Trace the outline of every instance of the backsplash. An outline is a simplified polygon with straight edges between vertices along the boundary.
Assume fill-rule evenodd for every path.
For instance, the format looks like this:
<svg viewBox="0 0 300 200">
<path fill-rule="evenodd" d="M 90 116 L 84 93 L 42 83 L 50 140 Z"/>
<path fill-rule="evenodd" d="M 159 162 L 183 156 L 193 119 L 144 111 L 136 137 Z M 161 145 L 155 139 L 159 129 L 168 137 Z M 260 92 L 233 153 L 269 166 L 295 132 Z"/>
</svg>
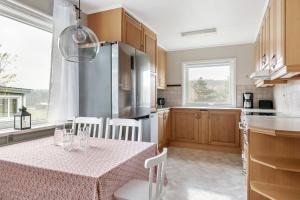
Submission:
<svg viewBox="0 0 300 200">
<path fill-rule="evenodd" d="M 285 112 L 286 113 L 299 115 L 300 111 L 300 82 L 299 80 L 297 81 L 289 81 L 287 85 L 278 85 L 274 87 L 274 98 L 276 109 L 281 112 Z"/>
<path fill-rule="evenodd" d="M 242 94 L 245 92 L 252 92 L 254 95 L 254 107 L 257 108 L 258 106 L 258 101 L 261 100 L 273 100 L 273 89 L 271 88 L 257 88 L 253 85 L 237 85 L 237 89 L 236 93 L 237 97 L 236 104 L 237 102 L 237 107 L 242 107 Z M 166 106 L 171 107 L 178 106 L 182 106 L 182 87 L 180 86 L 168 86 L 166 90 L 158 90 L 158 97 L 164 97 L 166 100 Z"/>
</svg>

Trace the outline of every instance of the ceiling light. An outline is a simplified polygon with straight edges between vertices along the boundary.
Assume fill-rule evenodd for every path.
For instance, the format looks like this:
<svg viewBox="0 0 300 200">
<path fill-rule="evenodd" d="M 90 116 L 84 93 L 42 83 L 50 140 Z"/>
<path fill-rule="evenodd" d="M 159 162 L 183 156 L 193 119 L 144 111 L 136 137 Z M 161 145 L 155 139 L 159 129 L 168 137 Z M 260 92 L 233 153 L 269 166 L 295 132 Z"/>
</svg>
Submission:
<svg viewBox="0 0 300 200">
<path fill-rule="evenodd" d="M 211 33 L 215 33 L 217 32 L 217 28 L 211 28 L 207 29 L 195 30 L 194 31 L 182 32 L 181 35 L 182 37 L 194 35 L 204 34 Z"/>
<path fill-rule="evenodd" d="M 87 27 L 83 25 L 82 25 L 80 13 L 81 12 L 80 7 L 80 0 L 79 1 L 79 7 L 75 6 L 76 10 L 78 10 L 79 14 L 78 20 L 76 25 L 72 25 L 64 29 L 61 33 L 59 37 L 59 49 L 64 59 L 71 62 L 87 62 L 92 60 L 95 58 L 99 51 L 99 42 L 97 37 L 94 32 Z"/>
</svg>

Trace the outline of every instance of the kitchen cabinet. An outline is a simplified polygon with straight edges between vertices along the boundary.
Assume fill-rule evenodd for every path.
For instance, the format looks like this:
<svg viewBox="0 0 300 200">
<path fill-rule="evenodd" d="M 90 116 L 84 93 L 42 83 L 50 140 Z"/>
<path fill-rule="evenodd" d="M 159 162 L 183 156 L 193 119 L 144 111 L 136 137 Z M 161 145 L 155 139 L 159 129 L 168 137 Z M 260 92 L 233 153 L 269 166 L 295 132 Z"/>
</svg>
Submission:
<svg viewBox="0 0 300 200">
<path fill-rule="evenodd" d="M 256 53 L 255 55 L 260 55 L 258 59 L 256 56 L 256 69 L 261 70 L 269 70 L 271 75 L 271 80 L 284 79 L 289 79 L 299 74 L 300 74 L 300 48 L 299 50 L 300 42 L 300 15 L 299 11 L 300 7 L 300 0 L 270 0 L 255 44 Z M 258 67 L 258 62 L 260 63 L 260 67 Z M 258 42 L 261 46 L 259 48 Z"/>
<path fill-rule="evenodd" d="M 123 37 L 122 41 L 128 44 L 137 49 L 143 50 L 143 33 L 142 24 L 125 12 L 123 18 L 124 22 L 123 23 Z"/>
<path fill-rule="evenodd" d="M 227 151 L 225 152 L 239 153 L 241 152 L 240 145 L 240 140 L 239 129 L 238 125 L 240 117 L 240 109 L 203 109 L 181 108 L 171 108 L 171 136 L 169 140 L 170 146 L 174 146 L 196 148 L 212 150 Z"/>
<path fill-rule="evenodd" d="M 151 66 L 151 68 L 150 69 L 152 73 L 156 73 L 157 71 L 156 72 L 157 52 L 157 41 L 156 34 L 150 30 L 150 29 L 143 25 L 143 43 L 144 41 L 143 48 L 144 46 L 144 51 L 149 57 L 150 62 Z"/>
<path fill-rule="evenodd" d="M 177 109 L 179 110 L 173 110 L 172 115 L 172 139 L 176 141 L 188 142 L 193 143 L 198 143 L 199 139 L 199 123 L 201 119 L 201 114 L 200 110 L 191 110 L 185 109 L 187 110 L 181 109 Z"/>
<path fill-rule="evenodd" d="M 166 84 L 167 66 L 167 53 L 163 48 L 159 47 L 158 46 L 157 61 L 157 74 L 158 78 L 157 87 L 159 89 L 166 89 L 167 85 Z"/>
<path fill-rule="evenodd" d="M 156 85 L 157 81 L 156 78 L 156 74 L 152 73 L 151 73 L 150 77 L 151 83 L 151 87 L 150 85 L 151 89 L 150 99 L 151 101 L 151 111 L 154 112 L 156 111 L 157 107 L 157 89 Z"/>
<path fill-rule="evenodd" d="M 142 23 L 130 15 L 125 9 L 121 8 L 116 8 L 118 9 L 114 9 L 101 12 L 88 15 L 87 18 L 87 24 L 90 29 L 96 34 L 100 41 L 110 42 L 114 42 L 119 41 L 130 45 L 138 49 L 143 50 L 143 30 Z"/>
<path fill-rule="evenodd" d="M 290 127 L 294 127 L 292 124 L 293 119 L 281 119 L 286 120 L 284 124 L 290 124 L 285 127 L 283 125 L 279 130 L 273 125 L 275 121 L 260 125 L 254 122 L 253 126 L 249 123 L 248 143 L 247 160 L 247 199 L 250 200 L 275 199 L 290 200 L 298 200 L 300 196 L 300 140 L 299 136 L 300 132 L 295 129 L 291 130 Z"/>
<path fill-rule="evenodd" d="M 228 146 L 238 147 L 240 143 L 239 126 L 240 113 L 235 111 L 226 111 L 226 112 L 218 110 L 212 110 L 214 111 L 209 111 L 209 144 L 217 145 Z"/>
<path fill-rule="evenodd" d="M 168 145 L 168 140 L 170 136 L 170 123 L 169 110 L 161 110 L 163 111 L 158 111 L 158 147 L 160 150 Z"/>
</svg>

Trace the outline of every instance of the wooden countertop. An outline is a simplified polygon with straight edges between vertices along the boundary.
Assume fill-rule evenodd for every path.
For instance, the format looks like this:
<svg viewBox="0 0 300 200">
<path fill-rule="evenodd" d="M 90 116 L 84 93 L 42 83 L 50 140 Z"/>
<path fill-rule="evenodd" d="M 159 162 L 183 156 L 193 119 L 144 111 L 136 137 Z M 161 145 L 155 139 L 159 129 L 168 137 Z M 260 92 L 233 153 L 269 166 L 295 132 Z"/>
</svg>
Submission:
<svg viewBox="0 0 300 200">
<path fill-rule="evenodd" d="M 293 137 L 299 137 L 300 139 L 300 118 L 298 117 L 287 117 L 281 116 L 277 117 L 269 116 L 249 116 L 251 117 L 247 117 L 248 121 L 249 129 L 253 131 L 259 132 L 264 134 L 276 136 Z"/>
</svg>

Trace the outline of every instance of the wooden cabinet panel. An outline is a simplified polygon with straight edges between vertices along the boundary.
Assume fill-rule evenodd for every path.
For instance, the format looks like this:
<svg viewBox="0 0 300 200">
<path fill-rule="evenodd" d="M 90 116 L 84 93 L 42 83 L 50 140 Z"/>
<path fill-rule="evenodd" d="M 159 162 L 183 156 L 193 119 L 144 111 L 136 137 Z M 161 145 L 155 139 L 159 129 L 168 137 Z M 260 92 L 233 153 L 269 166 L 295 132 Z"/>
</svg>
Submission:
<svg viewBox="0 0 300 200">
<path fill-rule="evenodd" d="M 165 133 L 164 128 L 164 112 L 158 112 L 158 147 L 159 149 L 163 148 L 165 141 L 164 143 L 165 138 L 164 133 L 165 135 L 164 131 Z"/>
<path fill-rule="evenodd" d="M 283 22 L 283 26 L 285 26 L 285 32 L 282 33 L 287 35 L 285 35 L 285 38 L 286 45 L 285 48 L 285 64 L 292 67 L 296 68 L 296 67 L 300 68 L 300 37 L 300 11 L 299 13 L 300 7 L 300 1 L 298 0 L 279 0 L 285 2 L 285 6 L 286 10 L 281 11 L 285 13 L 285 19 Z M 298 69 L 297 72 L 299 72 Z"/>
<path fill-rule="evenodd" d="M 204 144 L 208 144 L 209 142 L 208 127 L 209 119 L 209 115 L 208 111 L 201 111 L 201 113 L 200 117 L 201 117 L 199 121 L 199 143 Z"/>
<path fill-rule="evenodd" d="M 178 141 L 196 143 L 198 143 L 199 139 L 199 121 L 201 113 L 197 110 L 196 112 L 192 110 L 190 111 L 184 110 L 185 111 L 176 110 L 172 113 L 172 139 Z"/>
<path fill-rule="evenodd" d="M 158 84 L 157 88 L 160 89 L 166 89 L 166 81 L 167 63 L 167 58 L 166 56 L 167 52 L 163 49 L 160 47 L 158 47 L 157 64 L 157 68 Z"/>
<path fill-rule="evenodd" d="M 166 111 L 159 111 L 158 114 L 158 145 L 159 149 L 163 149 L 162 148 L 167 146 L 168 145 L 168 141 L 170 137 L 170 123 L 169 110 L 164 110 Z"/>
<path fill-rule="evenodd" d="M 147 27 L 143 26 L 144 37 L 143 39 L 144 45 L 143 43 L 144 48 L 144 52 L 149 56 L 151 67 L 151 72 L 156 73 L 157 49 L 157 41 L 155 33 L 154 33 L 150 30 Z"/>
<path fill-rule="evenodd" d="M 239 146 L 239 128 L 238 124 L 240 115 L 240 112 L 236 111 L 209 111 L 209 142 L 210 144 L 227 146 Z"/>
<path fill-rule="evenodd" d="M 257 72 L 260 68 L 261 58 L 261 51 L 260 49 L 261 45 L 260 34 L 259 34 L 256 41 L 255 46 L 255 69 Z"/>
<path fill-rule="evenodd" d="M 171 125 L 170 112 L 171 111 L 167 110 L 165 111 L 164 112 L 164 125 L 165 145 L 168 145 L 168 141 L 170 140 L 171 134 L 170 136 L 171 132 Z"/>
<path fill-rule="evenodd" d="M 275 71 L 283 66 L 285 62 L 284 54 L 285 50 L 284 48 L 285 40 L 285 0 L 275 0 L 273 1 L 274 7 L 273 5 L 275 20 L 275 26 L 276 24 L 275 31 L 275 46 L 276 46 L 274 62 L 276 66 L 275 67 Z"/>
<path fill-rule="evenodd" d="M 151 80 L 151 111 L 154 112 L 155 112 L 157 107 L 156 108 L 157 95 L 156 80 L 156 74 L 152 73 L 151 74 L 151 78 L 150 76 Z"/>
<path fill-rule="evenodd" d="M 99 40 L 100 41 L 113 42 L 118 41 L 122 41 L 122 26 L 123 20 L 122 22 L 123 9 L 121 8 L 116 8 L 118 9 L 114 9 L 97 13 L 91 14 L 87 16 L 87 24 L 90 29 L 94 31 L 94 32 L 97 36 Z"/>
<path fill-rule="evenodd" d="M 141 23 L 137 21 L 128 14 L 125 11 L 124 15 L 123 20 L 124 18 L 123 27 L 123 42 L 127 43 L 128 44 L 137 49 L 141 49 L 142 48 L 142 44 L 143 38 L 142 40 L 143 34 L 142 25 Z"/>
</svg>

